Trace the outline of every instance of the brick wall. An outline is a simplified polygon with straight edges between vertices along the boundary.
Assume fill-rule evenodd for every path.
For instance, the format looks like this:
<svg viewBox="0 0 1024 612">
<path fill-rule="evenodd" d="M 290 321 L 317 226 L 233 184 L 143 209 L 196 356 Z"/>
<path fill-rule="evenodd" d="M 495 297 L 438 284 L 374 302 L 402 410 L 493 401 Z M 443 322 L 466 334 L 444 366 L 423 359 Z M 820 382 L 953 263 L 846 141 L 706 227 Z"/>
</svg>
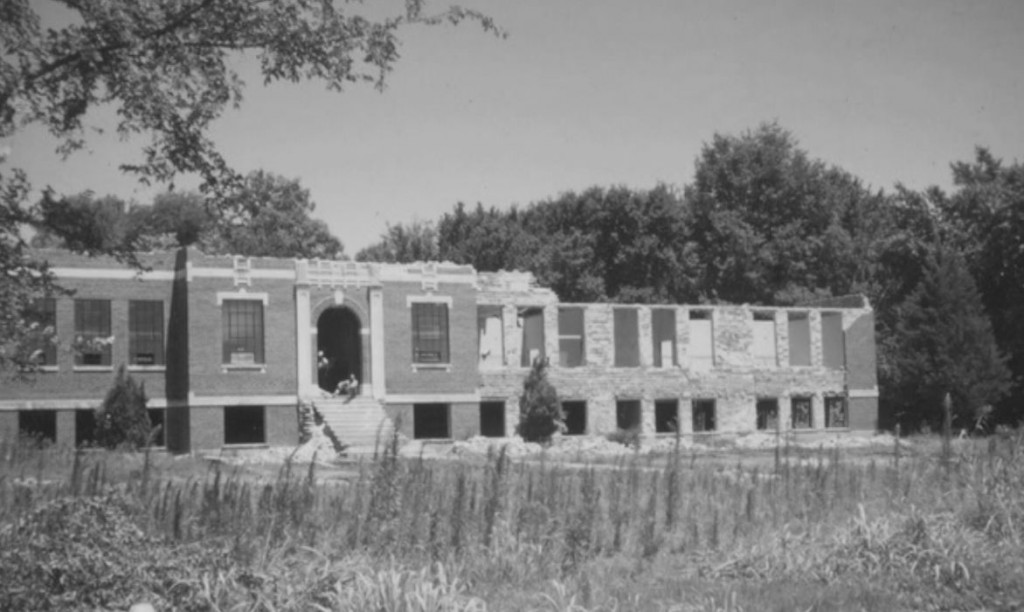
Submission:
<svg viewBox="0 0 1024 612">
<path fill-rule="evenodd" d="M 267 294 L 267 304 L 263 307 L 264 327 L 264 368 L 228 369 L 223 362 L 222 306 L 217 303 L 218 292 L 233 293 L 238 291 L 230 278 L 194 278 L 189 284 L 189 373 L 190 389 L 195 396 L 202 396 L 295 394 L 297 389 L 294 284 L 287 280 L 254 279 L 251 287 L 245 288 L 248 294 Z"/>
<path fill-rule="evenodd" d="M 476 390 L 478 382 L 477 351 L 477 310 L 475 289 L 469 284 L 442 284 L 430 295 L 451 297 L 449 312 L 449 337 L 450 367 L 434 368 L 414 367 L 412 360 L 412 331 L 410 297 L 429 295 L 418 282 L 397 282 L 385 285 L 383 292 L 383 324 L 385 336 L 385 365 L 387 394 L 459 394 L 472 393 Z"/>
</svg>

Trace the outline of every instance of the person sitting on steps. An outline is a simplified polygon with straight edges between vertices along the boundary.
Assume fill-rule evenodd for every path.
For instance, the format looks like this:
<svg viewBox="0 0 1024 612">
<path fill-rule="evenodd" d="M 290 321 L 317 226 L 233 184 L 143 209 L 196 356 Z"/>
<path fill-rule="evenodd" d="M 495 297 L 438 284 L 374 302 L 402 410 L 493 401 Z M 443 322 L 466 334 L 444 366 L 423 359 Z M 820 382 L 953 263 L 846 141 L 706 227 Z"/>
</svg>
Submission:
<svg viewBox="0 0 1024 612">
<path fill-rule="evenodd" d="M 344 394 L 347 395 L 349 400 L 354 399 L 358 393 L 359 389 L 359 383 L 354 374 L 350 374 L 349 378 L 339 382 L 335 391 L 334 395 L 339 396 Z"/>
</svg>

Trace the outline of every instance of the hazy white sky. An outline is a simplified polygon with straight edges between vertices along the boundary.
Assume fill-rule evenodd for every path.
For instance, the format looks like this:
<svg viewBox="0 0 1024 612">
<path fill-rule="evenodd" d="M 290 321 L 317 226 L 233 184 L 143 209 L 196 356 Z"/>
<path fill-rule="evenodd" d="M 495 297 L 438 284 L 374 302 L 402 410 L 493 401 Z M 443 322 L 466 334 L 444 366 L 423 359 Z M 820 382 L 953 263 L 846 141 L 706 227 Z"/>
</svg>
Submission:
<svg viewBox="0 0 1024 612">
<path fill-rule="evenodd" d="M 300 179 L 317 204 L 317 211 L 351 254 L 375 241 L 388 223 L 435 219 L 459 201 L 509 207 L 596 185 L 623 184 L 642 189 L 664 182 L 681 186 L 690 181 L 699 148 L 717 132 L 734 134 L 774 119 L 791 131 L 811 155 L 842 167 L 874 186 L 889 189 L 897 180 L 913 188 L 950 185 L 950 162 L 970 159 L 977 144 L 1009 162 L 1024 157 L 1024 1 L 866 0 L 831 1 L 537 0 L 475 0 L 461 3 L 492 15 L 510 34 L 506 41 L 493 38 L 474 26 L 415 28 L 404 31 L 403 57 L 383 93 L 363 86 L 332 94 L 316 83 L 267 87 L 250 71 L 243 109 L 231 112 L 215 126 L 213 137 L 230 163 L 243 172 L 259 168 Z M 90 138 L 90 148 L 61 163 L 53 154 L 54 143 L 30 128 L 4 144 L 12 149 L 7 164 L 28 169 L 36 185 L 71 193 L 86 189 L 149 201 L 151 193 L 117 172 L 117 165 L 135 160 L 138 149 L 108 136 Z"/>
</svg>

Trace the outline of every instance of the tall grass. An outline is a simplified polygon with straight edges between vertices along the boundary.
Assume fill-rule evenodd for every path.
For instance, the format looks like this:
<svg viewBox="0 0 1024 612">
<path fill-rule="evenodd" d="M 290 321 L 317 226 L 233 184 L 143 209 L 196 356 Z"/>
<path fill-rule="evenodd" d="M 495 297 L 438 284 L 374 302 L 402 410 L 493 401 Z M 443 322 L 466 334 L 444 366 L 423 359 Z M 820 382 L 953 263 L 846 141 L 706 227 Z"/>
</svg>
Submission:
<svg viewBox="0 0 1024 612">
<path fill-rule="evenodd" d="M 838 609 L 893 605 L 915 607 L 916 597 L 954 607 L 1000 606 L 1024 593 L 1019 576 L 1024 575 L 1024 441 L 1018 435 L 955 451 L 948 462 L 930 451 L 914 458 L 904 449 L 870 461 L 851 461 L 839 449 L 796 460 L 787 448 L 776 449 L 768 468 L 704 464 L 700 455 L 626 456 L 614 464 L 571 467 L 548 461 L 514 461 L 499 451 L 482 460 L 401 460 L 391 445 L 374 461 L 363 462 L 342 480 L 321 477 L 315 464 L 284 464 L 272 479 L 216 464 L 56 449 L 40 450 L 12 443 L 0 446 L 0 552 L 0 569 L 11 568 L 52 523 L 38 520 L 48 507 L 100 500 L 122 513 L 145 534 L 147 550 L 131 553 L 142 569 L 128 576 L 133 588 L 95 594 L 97 605 L 113 607 L 127 597 L 149 598 L 177 609 L 338 609 L 422 610 L 435 609 L 650 609 L 684 600 L 701 610 L 772 608 L 764 593 L 777 592 L 778 609 Z M 89 554 L 55 540 L 47 545 L 59 550 L 42 573 L 21 576 L 54 601 L 76 601 L 53 577 L 78 570 L 67 554 Z M 22 601 L 8 579 L 0 585 L 0 609 Z M 69 527 L 102 532 L 106 526 L 84 522 Z"/>
</svg>

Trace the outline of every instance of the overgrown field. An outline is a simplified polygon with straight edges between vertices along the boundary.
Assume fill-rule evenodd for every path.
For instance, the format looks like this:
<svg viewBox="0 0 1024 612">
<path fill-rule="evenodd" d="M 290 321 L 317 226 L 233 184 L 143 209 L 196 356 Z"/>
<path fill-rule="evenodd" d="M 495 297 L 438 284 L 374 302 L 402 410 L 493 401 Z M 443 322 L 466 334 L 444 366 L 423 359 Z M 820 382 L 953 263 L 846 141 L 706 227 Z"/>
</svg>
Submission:
<svg viewBox="0 0 1024 612">
<path fill-rule="evenodd" d="M 687 453 L 653 459 L 642 455 L 583 469 L 545 461 L 512 461 L 498 453 L 484 460 L 404 460 L 390 453 L 340 474 L 307 464 L 285 465 L 276 476 L 211 466 L 192 458 L 35 449 L 13 443 L 0 449 L 0 609 L 123 609 L 144 600 L 161 610 L 757 610 L 1020 610 L 1024 604 L 1024 437 L 1014 434 L 956 448 L 951 456 L 925 451 L 869 461 L 850 461 L 838 449 L 791 461 L 782 448 L 767 468 L 734 466 Z"/>
</svg>

